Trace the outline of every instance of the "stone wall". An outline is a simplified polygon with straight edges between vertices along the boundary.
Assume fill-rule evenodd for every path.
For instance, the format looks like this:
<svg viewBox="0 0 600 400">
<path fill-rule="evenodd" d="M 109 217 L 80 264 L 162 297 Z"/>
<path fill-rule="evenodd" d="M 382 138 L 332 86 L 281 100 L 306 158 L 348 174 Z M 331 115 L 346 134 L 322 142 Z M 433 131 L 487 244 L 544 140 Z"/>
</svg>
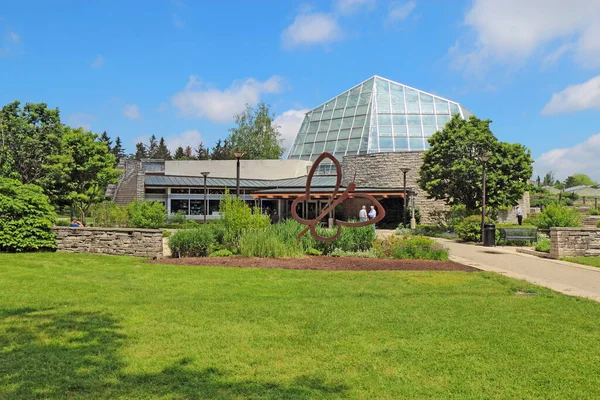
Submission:
<svg viewBox="0 0 600 400">
<path fill-rule="evenodd" d="M 550 253 L 551 257 L 556 259 L 564 257 L 591 256 L 600 256 L 600 229 L 596 228 L 551 228 L 550 234 L 551 242 L 551 248 Z"/>
<path fill-rule="evenodd" d="M 406 174 L 407 184 L 407 190 L 416 192 L 415 207 L 420 210 L 422 224 L 432 224 L 436 222 L 435 213 L 450 209 L 443 201 L 427 199 L 426 192 L 420 189 L 417 183 L 418 172 L 423 162 L 423 152 L 403 152 L 401 153 L 381 153 L 351 156 L 345 156 L 342 163 L 343 175 L 342 185 L 347 186 L 352 180 L 356 174 L 355 184 L 359 187 L 371 187 L 395 189 L 395 191 L 401 191 L 403 187 L 403 174 L 399 169 L 405 167 L 411 170 Z"/>
<path fill-rule="evenodd" d="M 57 238 L 58 251 L 72 252 L 77 253 L 85 253 L 119 255 L 124 255 L 144 257 L 159 258 L 163 257 L 163 239 L 161 230 L 117 228 L 84 228 L 54 227 L 53 229 Z"/>
<path fill-rule="evenodd" d="M 520 207 L 522 211 L 523 217 L 525 220 L 530 214 L 530 196 L 529 192 L 525 192 L 522 198 L 518 203 L 518 205 L 511 208 L 511 210 L 505 211 L 502 210 L 498 211 L 498 217 L 497 219 L 499 223 L 510 223 L 514 224 L 518 223 L 517 216 L 516 206 Z"/>
</svg>

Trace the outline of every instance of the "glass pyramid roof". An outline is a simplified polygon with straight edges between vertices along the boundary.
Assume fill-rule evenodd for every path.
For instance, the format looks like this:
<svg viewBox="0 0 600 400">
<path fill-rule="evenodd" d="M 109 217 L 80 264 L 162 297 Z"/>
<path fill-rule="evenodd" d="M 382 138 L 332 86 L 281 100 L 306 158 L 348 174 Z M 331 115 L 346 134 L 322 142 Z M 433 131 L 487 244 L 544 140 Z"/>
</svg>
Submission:
<svg viewBox="0 0 600 400">
<path fill-rule="evenodd" d="M 437 130 L 441 130 L 454 114 L 458 114 L 463 118 L 468 118 L 472 113 L 458 103 L 378 76 L 374 76 L 310 111 L 306 113 L 305 117 L 287 158 L 313 161 L 324 151 L 331 152 L 340 162 L 345 155 L 366 154 L 384 152 L 406 152 L 423 151 L 428 149 L 427 139 L 433 135 Z M 324 163 L 318 172 L 329 173 L 329 166 Z"/>
</svg>

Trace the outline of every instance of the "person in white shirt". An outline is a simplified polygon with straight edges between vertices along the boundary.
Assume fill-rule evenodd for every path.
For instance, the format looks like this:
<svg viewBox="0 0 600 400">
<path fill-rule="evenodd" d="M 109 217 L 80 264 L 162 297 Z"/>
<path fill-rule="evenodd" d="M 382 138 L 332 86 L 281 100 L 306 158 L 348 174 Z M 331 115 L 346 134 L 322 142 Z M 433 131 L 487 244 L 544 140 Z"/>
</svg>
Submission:
<svg viewBox="0 0 600 400">
<path fill-rule="evenodd" d="M 367 221 L 367 214 L 366 207 L 364 204 L 359 212 L 359 218 L 360 222 L 364 222 Z"/>
<path fill-rule="evenodd" d="M 370 206 L 370 210 L 368 214 L 369 219 L 372 220 L 376 218 L 377 214 L 374 206 Z M 373 224 L 373 230 L 375 230 L 375 224 Z"/>
<path fill-rule="evenodd" d="M 523 216 L 522 211 L 520 208 L 520 207 L 517 206 L 516 213 L 517 213 L 518 225 L 522 225 Z"/>
</svg>

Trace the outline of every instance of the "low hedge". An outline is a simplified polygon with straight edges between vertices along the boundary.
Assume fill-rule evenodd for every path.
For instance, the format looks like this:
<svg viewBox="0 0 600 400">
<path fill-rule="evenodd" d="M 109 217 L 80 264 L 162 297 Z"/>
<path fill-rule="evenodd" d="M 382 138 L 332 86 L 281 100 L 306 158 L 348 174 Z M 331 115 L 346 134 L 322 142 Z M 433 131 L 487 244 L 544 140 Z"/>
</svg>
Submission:
<svg viewBox="0 0 600 400">
<path fill-rule="evenodd" d="M 200 226 L 195 229 L 186 229 L 175 232 L 169 239 L 169 245 L 173 254 L 179 257 L 203 257 L 208 255 L 212 250 L 216 244 L 215 237 L 212 230 L 207 226 Z"/>
</svg>

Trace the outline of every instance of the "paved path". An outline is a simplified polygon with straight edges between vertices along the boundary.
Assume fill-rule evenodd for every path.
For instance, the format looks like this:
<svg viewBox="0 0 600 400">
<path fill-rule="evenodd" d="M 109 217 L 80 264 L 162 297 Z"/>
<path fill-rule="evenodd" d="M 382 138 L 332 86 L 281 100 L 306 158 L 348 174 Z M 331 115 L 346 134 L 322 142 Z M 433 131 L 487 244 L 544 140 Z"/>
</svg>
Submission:
<svg viewBox="0 0 600 400">
<path fill-rule="evenodd" d="M 600 302 L 600 268 L 591 267 L 557 260 L 543 259 L 536 256 L 518 253 L 514 247 L 484 247 L 479 245 L 458 243 L 443 239 L 437 239 L 450 249 L 450 256 L 451 260 L 483 270 L 496 272 L 513 278 L 522 279 L 570 295 L 586 297 Z"/>
</svg>

